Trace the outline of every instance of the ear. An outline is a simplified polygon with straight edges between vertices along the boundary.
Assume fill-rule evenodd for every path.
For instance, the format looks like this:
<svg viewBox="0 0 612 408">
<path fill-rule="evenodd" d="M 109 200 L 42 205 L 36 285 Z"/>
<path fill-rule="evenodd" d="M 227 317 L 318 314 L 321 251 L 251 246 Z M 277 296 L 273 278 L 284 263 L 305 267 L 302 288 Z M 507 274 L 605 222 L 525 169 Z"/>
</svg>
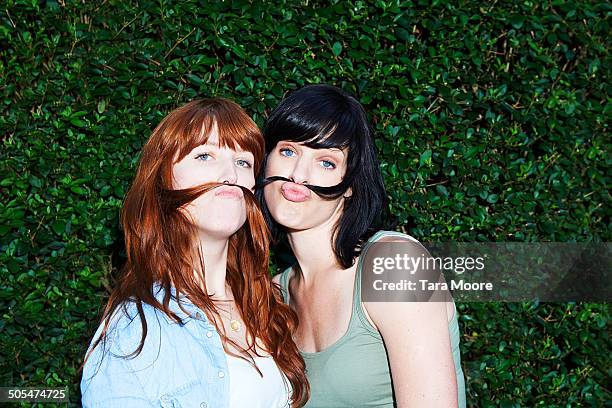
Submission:
<svg viewBox="0 0 612 408">
<path fill-rule="evenodd" d="M 352 189 L 350 186 L 345 192 L 343 195 L 343 198 L 348 198 L 352 196 Z"/>
</svg>

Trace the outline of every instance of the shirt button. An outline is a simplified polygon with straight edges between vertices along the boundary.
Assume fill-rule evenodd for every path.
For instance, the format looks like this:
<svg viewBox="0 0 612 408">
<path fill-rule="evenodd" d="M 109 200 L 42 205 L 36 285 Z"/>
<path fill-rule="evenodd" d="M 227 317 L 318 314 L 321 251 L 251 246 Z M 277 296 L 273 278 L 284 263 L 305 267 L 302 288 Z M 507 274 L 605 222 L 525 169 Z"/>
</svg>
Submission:
<svg viewBox="0 0 612 408">
<path fill-rule="evenodd" d="M 209 338 L 211 338 L 213 334 L 210 330 L 209 332 L 206 333 L 206 336 Z"/>
<path fill-rule="evenodd" d="M 200 312 L 196 312 L 196 316 L 195 314 L 196 319 L 199 319 L 197 320 L 201 319 L 202 316 Z"/>
<path fill-rule="evenodd" d="M 209 405 L 205 402 L 203 402 L 200 404 L 200 408 L 207 408 L 208 406 Z"/>
<path fill-rule="evenodd" d="M 219 371 L 218 374 L 219 378 L 224 378 L 225 374 L 223 371 Z"/>
</svg>

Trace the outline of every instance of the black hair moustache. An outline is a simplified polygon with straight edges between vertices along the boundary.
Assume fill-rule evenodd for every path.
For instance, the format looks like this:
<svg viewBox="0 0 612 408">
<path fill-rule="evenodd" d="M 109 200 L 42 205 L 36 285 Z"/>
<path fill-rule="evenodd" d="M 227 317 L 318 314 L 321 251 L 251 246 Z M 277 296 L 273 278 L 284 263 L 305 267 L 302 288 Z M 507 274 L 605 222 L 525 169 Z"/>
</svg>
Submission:
<svg viewBox="0 0 612 408">
<path fill-rule="evenodd" d="M 332 200 L 342 196 L 350 185 L 350 180 L 344 178 L 341 183 L 331 186 L 326 187 L 308 184 L 300 184 L 306 187 L 313 192 L 323 199 L 328 200 Z M 256 184 L 255 189 L 260 189 L 271 183 L 276 181 L 295 182 L 288 178 L 281 176 L 271 176 L 264 179 L 260 182 Z"/>
</svg>

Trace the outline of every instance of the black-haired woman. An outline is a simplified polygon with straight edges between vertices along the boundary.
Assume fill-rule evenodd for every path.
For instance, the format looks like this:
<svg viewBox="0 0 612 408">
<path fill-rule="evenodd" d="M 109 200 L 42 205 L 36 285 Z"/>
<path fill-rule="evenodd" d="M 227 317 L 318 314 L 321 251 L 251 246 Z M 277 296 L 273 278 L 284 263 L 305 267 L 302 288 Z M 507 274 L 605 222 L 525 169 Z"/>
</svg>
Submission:
<svg viewBox="0 0 612 408">
<path fill-rule="evenodd" d="M 364 110 L 357 100 L 340 89 L 326 85 L 311 85 L 297 90 L 281 102 L 267 119 L 264 130 L 267 151 L 264 186 L 258 193 L 268 222 L 277 237 L 286 237 L 298 263 L 274 278 L 283 290 L 286 302 L 297 312 L 300 320 L 295 340 L 306 362 L 312 395 L 306 407 L 408 407 L 465 407 L 465 384 L 460 362 L 457 312 L 452 300 L 445 302 L 364 302 L 361 297 L 362 258 L 370 245 L 380 242 L 419 242 L 407 235 L 378 229 L 381 213 L 386 203 L 386 195 L 369 123 Z"/>
</svg>

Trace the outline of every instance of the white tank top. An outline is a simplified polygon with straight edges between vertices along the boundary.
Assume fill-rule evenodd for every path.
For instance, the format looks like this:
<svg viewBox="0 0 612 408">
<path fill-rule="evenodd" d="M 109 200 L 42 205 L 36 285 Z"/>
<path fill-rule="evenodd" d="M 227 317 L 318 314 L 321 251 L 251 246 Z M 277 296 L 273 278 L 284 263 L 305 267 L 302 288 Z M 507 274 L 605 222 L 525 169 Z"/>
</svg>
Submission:
<svg viewBox="0 0 612 408">
<path fill-rule="evenodd" d="M 274 360 L 271 356 L 263 357 L 254 356 L 254 361 L 263 375 L 262 378 L 251 364 L 243 359 L 226 354 L 228 366 L 230 385 L 230 408 L 289 408 L 289 383 L 284 380 L 284 376 L 277 366 Z"/>
</svg>

